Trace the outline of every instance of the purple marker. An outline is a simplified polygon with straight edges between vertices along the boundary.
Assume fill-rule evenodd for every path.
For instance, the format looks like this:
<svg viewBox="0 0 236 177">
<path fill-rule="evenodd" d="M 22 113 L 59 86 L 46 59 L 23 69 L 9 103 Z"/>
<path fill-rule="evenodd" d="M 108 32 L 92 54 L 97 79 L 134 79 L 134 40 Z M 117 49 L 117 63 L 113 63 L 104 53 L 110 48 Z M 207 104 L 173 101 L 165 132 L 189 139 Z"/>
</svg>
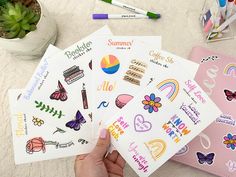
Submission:
<svg viewBox="0 0 236 177">
<path fill-rule="evenodd" d="M 94 20 L 98 20 L 111 19 L 149 19 L 149 17 L 145 15 L 139 14 L 93 14 L 92 16 Z"/>
</svg>

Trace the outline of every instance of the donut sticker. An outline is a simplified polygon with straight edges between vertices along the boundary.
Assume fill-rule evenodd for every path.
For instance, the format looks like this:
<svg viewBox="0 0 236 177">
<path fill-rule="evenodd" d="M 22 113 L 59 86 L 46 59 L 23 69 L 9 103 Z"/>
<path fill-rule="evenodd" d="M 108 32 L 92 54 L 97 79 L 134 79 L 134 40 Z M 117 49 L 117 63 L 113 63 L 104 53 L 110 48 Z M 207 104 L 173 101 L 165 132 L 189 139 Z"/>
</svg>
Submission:
<svg viewBox="0 0 236 177">
<path fill-rule="evenodd" d="M 133 96 L 128 94 L 120 94 L 122 95 L 118 95 L 115 101 L 115 105 L 119 108 L 121 109 L 122 108 L 133 98 Z"/>
</svg>

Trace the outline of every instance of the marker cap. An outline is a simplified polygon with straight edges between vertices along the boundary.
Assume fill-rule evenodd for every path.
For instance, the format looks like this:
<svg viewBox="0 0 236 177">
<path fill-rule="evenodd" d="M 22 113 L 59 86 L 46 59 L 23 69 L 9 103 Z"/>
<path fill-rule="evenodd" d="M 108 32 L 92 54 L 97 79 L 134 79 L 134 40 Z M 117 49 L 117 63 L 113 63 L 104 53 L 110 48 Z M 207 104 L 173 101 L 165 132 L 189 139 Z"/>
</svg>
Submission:
<svg viewBox="0 0 236 177">
<path fill-rule="evenodd" d="M 160 14 L 156 14 L 151 12 L 147 12 L 147 16 L 152 19 L 156 19 L 161 18 L 161 15 Z"/>
<path fill-rule="evenodd" d="M 112 3 L 112 0 L 101 0 L 108 3 Z"/>
<path fill-rule="evenodd" d="M 93 19 L 108 19 L 108 14 L 93 14 Z"/>
<path fill-rule="evenodd" d="M 220 7 L 225 7 L 226 5 L 226 0 L 219 0 Z"/>
</svg>

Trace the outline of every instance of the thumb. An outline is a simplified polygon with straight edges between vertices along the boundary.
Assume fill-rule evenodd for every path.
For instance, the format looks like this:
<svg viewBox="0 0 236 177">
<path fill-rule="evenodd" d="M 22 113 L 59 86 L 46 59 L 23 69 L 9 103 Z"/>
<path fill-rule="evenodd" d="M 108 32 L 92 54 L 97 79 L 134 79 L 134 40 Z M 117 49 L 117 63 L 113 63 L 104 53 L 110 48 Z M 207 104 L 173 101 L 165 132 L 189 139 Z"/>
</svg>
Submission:
<svg viewBox="0 0 236 177">
<path fill-rule="evenodd" d="M 102 129 L 100 133 L 100 134 L 99 138 L 95 147 L 91 153 L 91 155 L 93 155 L 96 159 L 97 160 L 103 160 L 104 157 L 110 144 L 110 137 L 109 133 L 107 129 Z"/>
</svg>

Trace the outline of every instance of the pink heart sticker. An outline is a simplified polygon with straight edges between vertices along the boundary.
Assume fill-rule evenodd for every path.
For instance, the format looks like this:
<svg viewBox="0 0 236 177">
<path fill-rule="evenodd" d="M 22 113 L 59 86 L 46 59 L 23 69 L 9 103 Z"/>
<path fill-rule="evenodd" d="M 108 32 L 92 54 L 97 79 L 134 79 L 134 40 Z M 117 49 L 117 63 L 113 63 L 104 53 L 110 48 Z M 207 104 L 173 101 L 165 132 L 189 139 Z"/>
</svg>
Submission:
<svg viewBox="0 0 236 177">
<path fill-rule="evenodd" d="M 134 127 L 136 132 L 144 132 L 148 131 L 152 128 L 152 124 L 148 121 L 145 121 L 143 116 L 140 114 L 139 114 L 135 116 L 134 121 Z"/>
</svg>

